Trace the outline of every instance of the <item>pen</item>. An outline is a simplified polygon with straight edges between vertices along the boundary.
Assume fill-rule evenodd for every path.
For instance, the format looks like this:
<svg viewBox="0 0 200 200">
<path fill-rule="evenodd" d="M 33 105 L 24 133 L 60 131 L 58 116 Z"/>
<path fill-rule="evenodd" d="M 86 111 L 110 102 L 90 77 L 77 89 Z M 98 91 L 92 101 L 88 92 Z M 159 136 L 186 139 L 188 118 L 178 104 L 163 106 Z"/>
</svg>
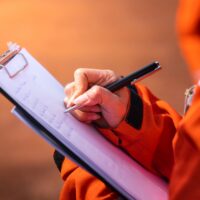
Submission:
<svg viewBox="0 0 200 200">
<path fill-rule="evenodd" d="M 156 61 L 152 63 L 130 74 L 112 83 L 105 86 L 104 87 L 109 90 L 109 91 L 114 92 L 130 84 L 130 83 L 134 83 L 144 78 L 157 71 L 161 68 L 158 61 Z M 81 105 L 74 105 L 74 106 L 67 108 L 64 112 L 64 113 L 68 113 L 69 112 L 78 109 L 82 107 Z"/>
</svg>

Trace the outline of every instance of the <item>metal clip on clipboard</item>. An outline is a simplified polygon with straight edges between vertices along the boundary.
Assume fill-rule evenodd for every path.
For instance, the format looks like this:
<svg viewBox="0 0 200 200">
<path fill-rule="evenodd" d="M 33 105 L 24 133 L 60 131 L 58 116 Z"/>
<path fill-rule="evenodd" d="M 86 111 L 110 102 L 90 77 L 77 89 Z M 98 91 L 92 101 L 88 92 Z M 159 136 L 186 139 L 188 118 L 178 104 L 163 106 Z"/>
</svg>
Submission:
<svg viewBox="0 0 200 200">
<path fill-rule="evenodd" d="M 15 105 L 11 112 L 23 122 L 31 128 L 38 134 L 51 144 L 51 145 L 55 147 L 55 149 L 75 162 L 92 173 L 94 175 L 98 177 L 103 180 L 101 176 L 99 176 L 95 170 L 89 166 L 88 165 L 87 163 L 74 153 L 71 149 L 66 146 L 48 130 L 37 120 L 31 115 L 21 106 L 5 91 L 0 87 L 0 93 L 1 93 L 11 102 Z M 14 78 L 28 66 L 28 61 L 25 56 L 21 53 L 20 54 L 21 49 L 18 45 L 14 44 L 10 44 L 11 48 L 9 45 L 9 50 L 4 53 L 0 56 L 0 70 L 5 70 L 6 74 L 10 77 L 8 78 Z M 10 65 L 11 62 L 13 62 L 13 66 L 12 64 Z M 17 63 L 21 65 L 19 67 Z M 8 62 L 9 64 L 9 69 L 8 66 Z"/>
<path fill-rule="evenodd" d="M 70 157 L 71 154 L 71 158 L 74 159 L 73 157 L 74 157 L 78 160 L 74 154 L 69 150 L 59 141 L 45 128 L 22 107 L 5 91 L 0 87 L 0 94 L 3 94 L 8 100 L 14 104 L 14 106 L 11 111 L 11 113 L 15 115 L 17 118 L 23 122 L 32 129 L 38 134 L 42 137 L 44 138 L 58 150 L 61 152 L 65 152 L 68 151 Z M 15 43 L 9 43 L 8 46 L 8 50 L 2 54 L 0 56 L 0 70 L 4 69 L 9 78 L 13 78 L 16 76 L 25 69 L 28 65 L 28 61 L 25 56 L 21 52 L 20 54 L 21 48 L 21 47 Z M 8 64 L 9 62 L 9 66 L 8 68 Z"/>
<path fill-rule="evenodd" d="M 8 78 L 13 78 L 26 68 L 28 66 L 28 62 L 24 55 L 21 52 L 20 54 L 21 48 L 21 47 L 15 43 L 9 42 L 8 45 L 8 50 L 2 54 L 0 56 L 0 70 L 3 69 L 4 69 L 7 74 L 10 77 Z M 37 132 L 40 133 L 41 129 L 35 125 L 35 123 L 29 118 L 31 118 L 30 115 L 27 114 L 22 107 L 17 104 L 14 99 L 9 96 L 6 91 L 4 91 L 0 86 L 0 93 L 1 93 L 15 105 L 11 111 L 13 114 L 26 123 Z M 7 64 L 9 63 L 10 65 L 8 66 Z"/>
<path fill-rule="evenodd" d="M 13 78 L 26 68 L 28 65 L 28 61 L 25 56 L 21 53 L 20 54 L 21 48 L 21 47 L 15 43 L 10 42 L 9 44 L 8 42 L 8 50 L 2 54 L 0 56 L 0 70 L 3 69 L 4 69 L 7 74 L 10 77 L 8 78 Z M 30 127 L 38 133 L 38 134 L 43 135 L 44 129 L 43 131 L 43 126 L 41 129 L 41 126 L 35 122 L 29 114 L 20 106 L 16 103 L 14 99 L 9 96 L 6 91 L 4 91 L 0 86 L 0 93 L 1 93 L 15 105 L 11 111 L 13 114 Z M 6 64 L 9 63 L 9 66 Z"/>
<path fill-rule="evenodd" d="M 24 55 L 21 52 L 20 54 L 21 48 L 21 47 L 15 43 L 9 42 L 8 45 L 8 50 L 4 52 L 4 53 L 0 55 L 0 70 L 4 69 L 7 74 L 10 77 L 8 78 L 13 78 L 28 66 L 28 62 Z M 0 86 L 0 93 L 1 93 L 11 102 L 15 105 L 12 110 L 13 114 L 18 112 L 19 111 L 23 110 L 15 101 L 15 100 L 8 95 L 6 91 L 4 91 Z M 9 68 L 7 65 L 8 63 L 10 64 L 11 62 L 11 67 L 9 64 Z M 13 62 L 13 66 L 12 64 Z"/>
<path fill-rule="evenodd" d="M 18 45 L 14 43 L 9 43 L 8 46 L 9 50 L 8 50 L 1 55 L 0 56 L 0 69 L 5 69 L 6 72 L 10 78 L 12 78 L 16 76 L 16 75 L 22 71 L 28 66 L 28 62 L 24 55 L 21 52 L 20 54 L 21 47 Z M 6 65 L 9 61 L 9 64 L 11 61 L 11 67 L 8 68 Z M 13 66 L 12 64 L 13 62 Z"/>
</svg>

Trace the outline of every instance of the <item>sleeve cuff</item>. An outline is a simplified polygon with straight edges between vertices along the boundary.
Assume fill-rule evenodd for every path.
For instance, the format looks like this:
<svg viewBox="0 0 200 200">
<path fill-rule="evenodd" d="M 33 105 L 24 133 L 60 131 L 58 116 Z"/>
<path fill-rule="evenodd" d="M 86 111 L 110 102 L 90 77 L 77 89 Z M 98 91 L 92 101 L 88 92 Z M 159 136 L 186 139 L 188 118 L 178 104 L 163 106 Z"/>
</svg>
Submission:
<svg viewBox="0 0 200 200">
<path fill-rule="evenodd" d="M 129 110 L 126 117 L 125 121 L 130 125 L 134 127 L 134 128 L 138 130 L 141 129 L 142 125 L 143 117 L 143 103 L 141 98 L 138 94 L 137 87 L 136 89 L 135 85 L 129 85 L 128 87 L 130 91 L 130 105 Z"/>
<path fill-rule="evenodd" d="M 55 163 L 59 171 L 61 172 L 62 165 L 65 158 L 64 156 L 57 151 L 55 149 L 53 156 Z"/>
</svg>

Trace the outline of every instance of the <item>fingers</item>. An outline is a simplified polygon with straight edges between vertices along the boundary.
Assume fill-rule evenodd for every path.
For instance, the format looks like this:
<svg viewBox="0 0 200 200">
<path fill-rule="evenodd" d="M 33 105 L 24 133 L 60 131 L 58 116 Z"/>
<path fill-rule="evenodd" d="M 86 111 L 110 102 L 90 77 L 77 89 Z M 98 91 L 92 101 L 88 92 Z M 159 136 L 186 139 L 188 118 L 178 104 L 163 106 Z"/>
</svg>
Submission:
<svg viewBox="0 0 200 200">
<path fill-rule="evenodd" d="M 71 113 L 76 119 L 77 119 L 82 122 L 88 123 L 92 123 L 90 122 L 97 120 L 101 118 L 101 115 L 97 113 L 93 112 L 83 112 L 79 110 L 77 110 Z"/>
<path fill-rule="evenodd" d="M 121 96 L 123 97 L 119 96 L 122 95 L 124 90 L 119 90 L 118 92 L 114 93 L 111 92 L 107 90 L 107 89 L 100 86 L 95 85 L 88 90 L 86 92 L 75 99 L 73 101 L 74 104 L 81 105 L 85 107 L 86 106 L 92 106 L 99 105 L 104 108 L 108 107 L 108 105 L 112 104 L 113 101 L 122 101 L 126 99 L 126 96 Z"/>
<path fill-rule="evenodd" d="M 71 96 L 73 93 L 75 88 L 75 84 L 76 83 L 73 82 L 69 83 L 65 86 L 64 91 L 67 96 Z"/>
<path fill-rule="evenodd" d="M 78 110 L 74 110 L 76 111 L 71 112 L 74 117 L 83 122 L 89 123 L 93 121 L 106 120 L 107 124 L 111 127 L 116 127 L 125 115 L 127 110 L 129 98 L 129 93 L 127 88 L 124 88 L 114 93 L 111 92 L 102 86 L 109 84 L 117 80 L 118 78 L 113 71 L 109 70 L 103 70 L 93 69 L 81 68 L 76 70 L 74 74 L 74 82 L 68 84 L 65 88 L 66 97 L 64 101 L 67 107 L 74 105 L 74 104 L 83 106 Z"/>
<path fill-rule="evenodd" d="M 90 123 L 94 121 L 99 125 L 102 127 L 109 127 L 113 128 L 117 126 L 121 121 L 124 117 L 127 112 L 129 99 L 129 92 L 127 88 L 123 88 L 120 90 L 116 92 L 116 94 L 112 93 L 106 89 L 102 87 L 98 86 L 94 86 L 91 88 L 83 94 L 81 95 L 73 101 L 73 103 L 84 106 L 77 110 L 76 110 L 70 113 L 79 120 L 86 123 Z M 103 116 L 103 121 L 102 119 Z"/>
<path fill-rule="evenodd" d="M 102 98 L 105 98 L 106 95 L 110 95 L 111 94 L 107 94 L 107 90 L 104 88 L 100 86 L 94 85 L 96 86 L 94 86 L 88 90 L 86 92 L 75 99 L 73 101 L 74 104 L 78 105 L 87 106 L 91 106 L 98 105 L 102 106 Z"/>
<path fill-rule="evenodd" d="M 66 95 L 65 100 L 64 98 L 64 103 L 66 107 L 70 107 L 72 104 L 72 100 L 75 98 L 73 96 L 75 88 L 75 84 L 76 83 L 72 82 L 70 83 L 65 86 L 64 91 Z"/>
<path fill-rule="evenodd" d="M 92 69 L 84 68 L 80 68 L 76 70 L 74 74 L 74 82 L 73 82 L 69 84 L 65 87 L 65 92 L 67 95 L 67 99 L 66 97 L 65 102 L 67 102 L 67 106 L 71 106 L 74 99 L 84 93 L 90 86 L 95 85 L 99 85 L 104 86 L 108 84 L 113 82 L 119 78 L 112 70 L 104 70 Z"/>
<path fill-rule="evenodd" d="M 77 69 L 74 74 L 74 88 L 73 99 L 74 99 L 78 96 L 85 92 L 88 88 L 88 83 L 89 85 L 87 74 L 85 72 L 86 70 L 81 69 Z"/>
<path fill-rule="evenodd" d="M 97 106 L 98 105 L 100 106 L 102 115 L 111 127 L 116 127 L 123 118 L 126 113 L 128 105 L 129 97 L 129 93 L 127 88 L 124 88 L 120 90 L 115 94 L 100 86 L 94 86 L 91 88 L 83 94 L 76 98 L 73 102 L 74 104 L 81 105 L 85 107 Z"/>
<path fill-rule="evenodd" d="M 83 112 L 94 112 L 98 113 L 102 111 L 101 110 L 100 106 L 96 105 L 94 106 L 85 106 L 80 108 L 79 110 Z"/>
<path fill-rule="evenodd" d="M 84 68 L 80 68 L 76 70 L 74 74 L 74 81 L 76 86 L 77 84 L 77 87 L 81 87 L 76 89 L 83 90 L 84 88 L 86 83 L 88 83 L 90 85 L 92 84 L 104 86 L 108 84 L 113 82 L 119 78 L 112 70 L 104 70 L 94 69 Z"/>
</svg>

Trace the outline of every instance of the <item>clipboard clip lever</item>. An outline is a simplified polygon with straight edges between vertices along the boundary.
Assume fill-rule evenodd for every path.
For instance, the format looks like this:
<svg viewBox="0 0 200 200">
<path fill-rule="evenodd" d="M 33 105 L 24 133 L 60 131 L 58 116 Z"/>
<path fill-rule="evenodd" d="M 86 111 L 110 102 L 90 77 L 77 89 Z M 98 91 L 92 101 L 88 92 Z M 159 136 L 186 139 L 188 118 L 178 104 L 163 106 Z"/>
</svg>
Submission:
<svg viewBox="0 0 200 200">
<path fill-rule="evenodd" d="M 20 54 L 21 47 L 15 43 L 9 42 L 8 45 L 8 50 L 4 52 L 4 53 L 0 55 L 0 70 L 3 69 L 5 69 L 6 72 L 10 78 L 11 78 L 15 77 L 18 73 L 25 69 L 28 65 L 28 62 L 24 55 L 21 52 Z M 8 64 L 9 61 L 9 66 Z"/>
</svg>

